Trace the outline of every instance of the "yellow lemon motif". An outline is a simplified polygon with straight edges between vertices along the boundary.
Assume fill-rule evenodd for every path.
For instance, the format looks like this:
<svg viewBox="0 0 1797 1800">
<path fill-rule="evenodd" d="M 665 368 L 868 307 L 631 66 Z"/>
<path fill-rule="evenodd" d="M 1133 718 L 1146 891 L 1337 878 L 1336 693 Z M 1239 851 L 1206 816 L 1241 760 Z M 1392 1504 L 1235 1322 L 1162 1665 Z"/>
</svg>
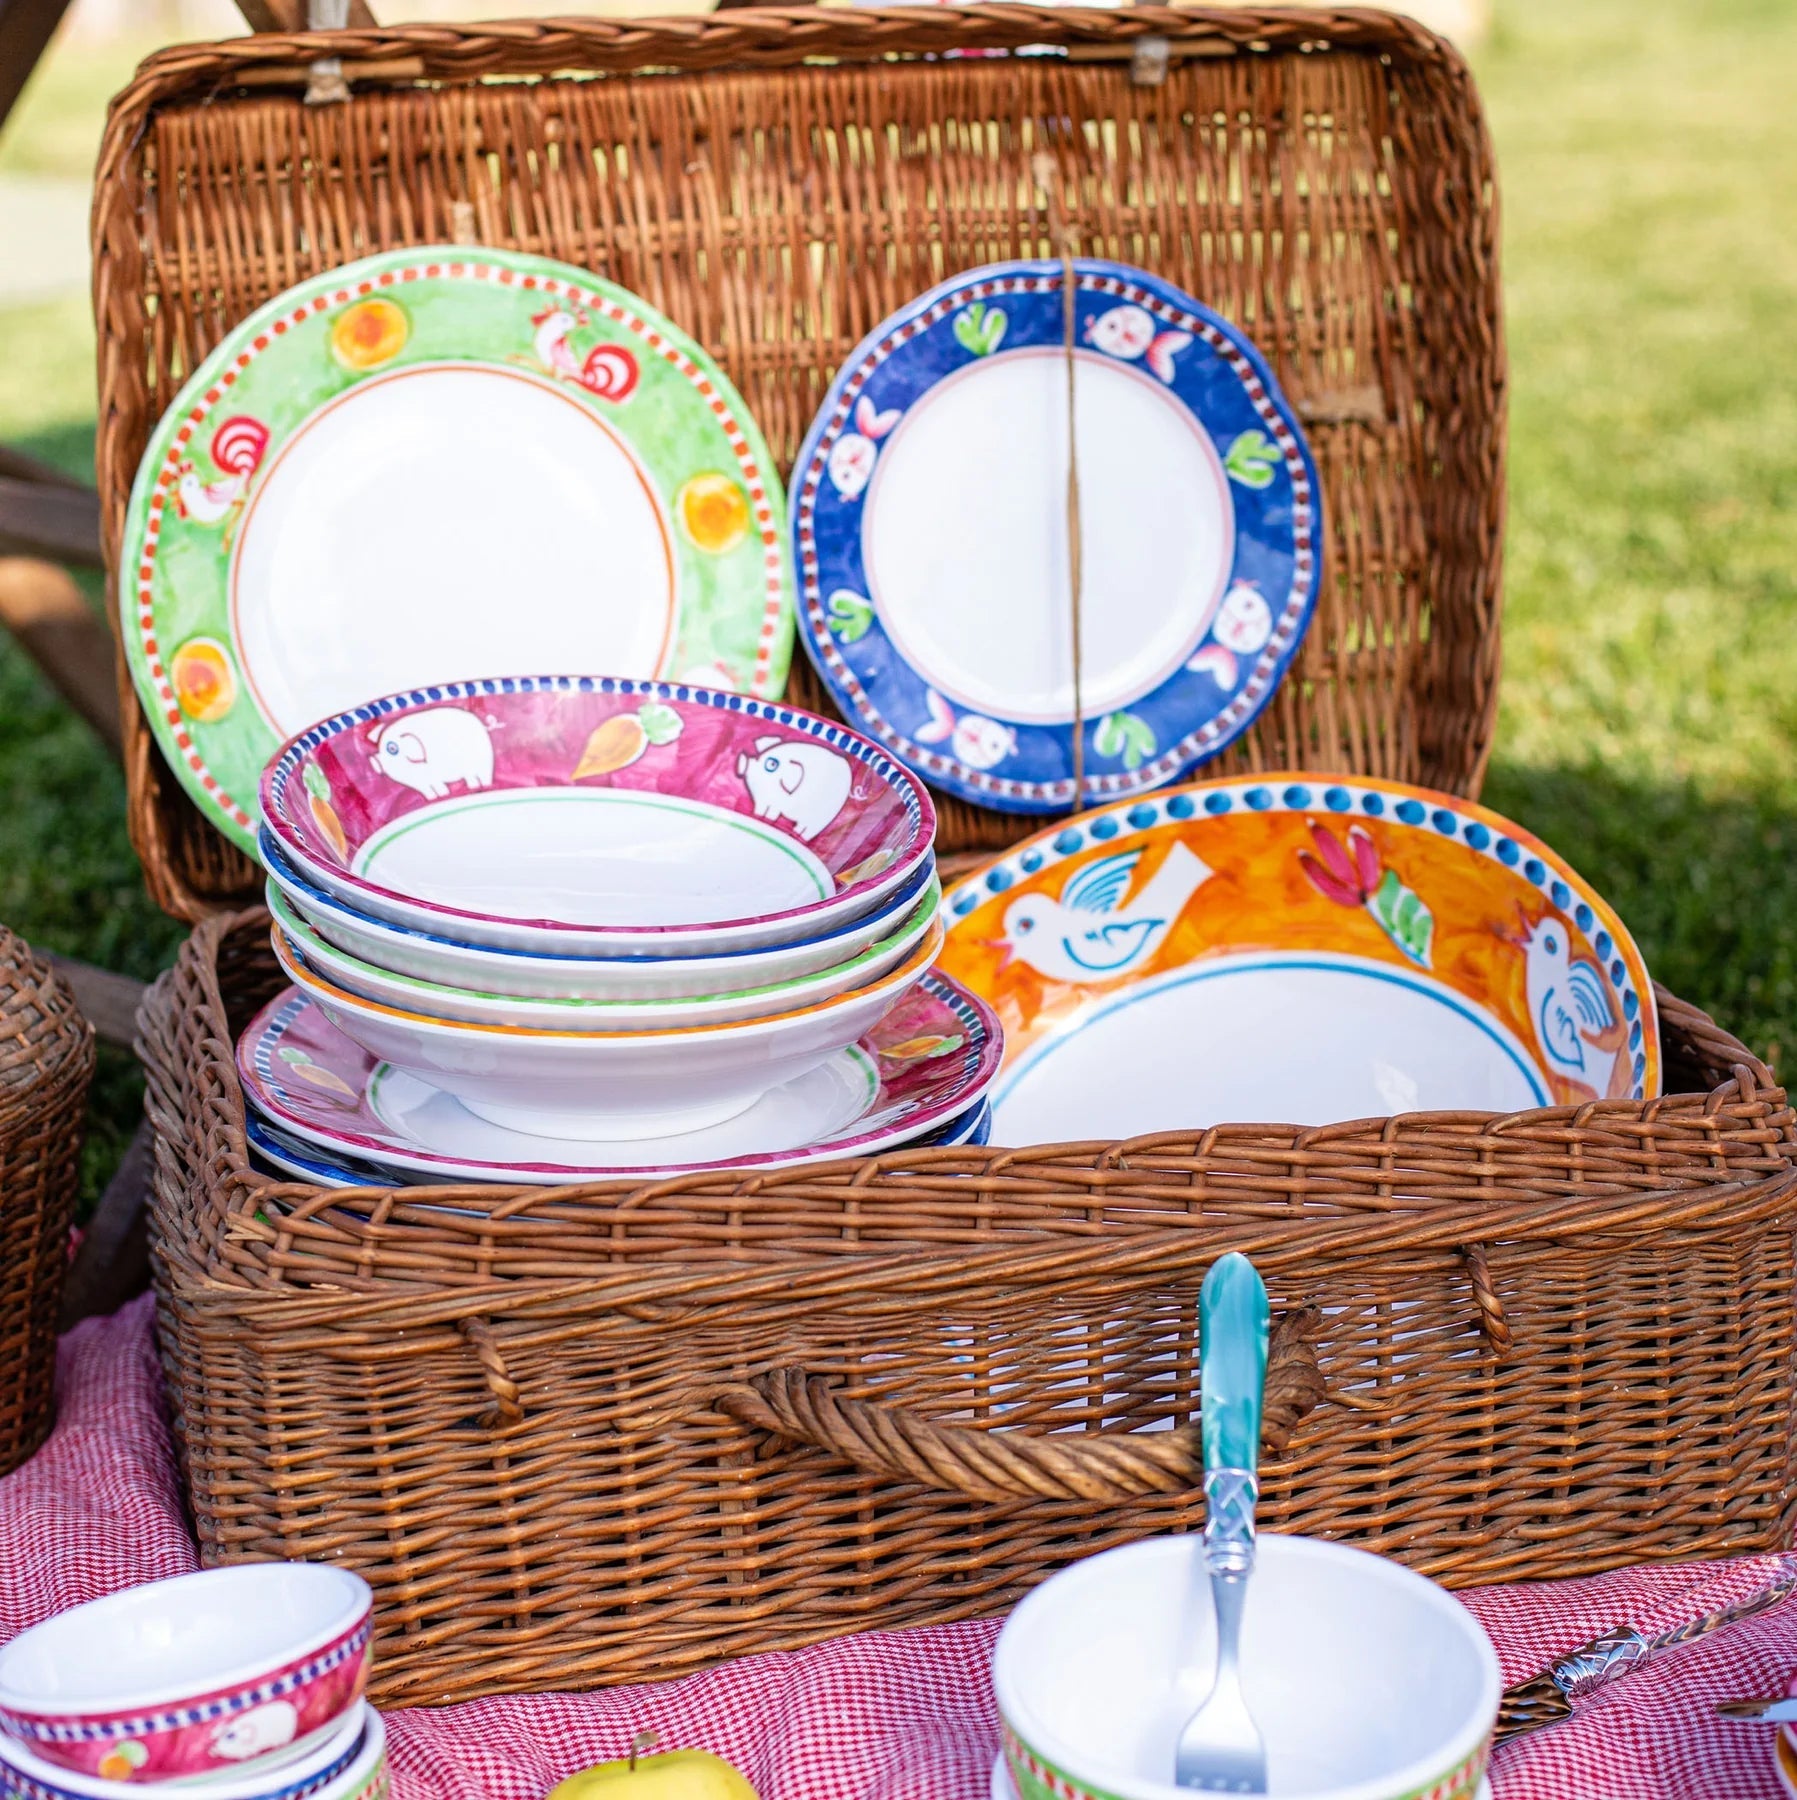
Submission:
<svg viewBox="0 0 1797 1800">
<path fill-rule="evenodd" d="M 359 1101 L 360 1096 L 338 1076 L 316 1064 L 307 1052 L 295 1048 L 283 1047 L 275 1053 L 285 1065 L 292 1076 L 318 1089 L 342 1096 L 353 1102 Z"/>
<path fill-rule="evenodd" d="M 334 320 L 329 333 L 333 355 L 344 368 L 361 373 L 379 367 L 398 355 L 409 337 L 409 321 L 402 307 L 389 299 L 374 297 L 351 304 Z"/>
<path fill-rule="evenodd" d="M 846 889 L 885 870 L 896 860 L 897 852 L 891 849 L 881 849 L 839 872 L 836 878 L 839 888 Z"/>
<path fill-rule="evenodd" d="M 237 697 L 237 681 L 227 650 L 215 640 L 198 636 L 180 647 L 171 660 L 171 681 L 181 710 L 191 719 L 201 723 L 216 722 L 229 714 Z"/>
<path fill-rule="evenodd" d="M 699 549 L 719 556 L 735 548 L 748 533 L 750 518 L 748 499 L 739 486 L 726 475 L 715 473 L 693 477 L 678 492 L 675 505 L 686 534 Z"/>
</svg>

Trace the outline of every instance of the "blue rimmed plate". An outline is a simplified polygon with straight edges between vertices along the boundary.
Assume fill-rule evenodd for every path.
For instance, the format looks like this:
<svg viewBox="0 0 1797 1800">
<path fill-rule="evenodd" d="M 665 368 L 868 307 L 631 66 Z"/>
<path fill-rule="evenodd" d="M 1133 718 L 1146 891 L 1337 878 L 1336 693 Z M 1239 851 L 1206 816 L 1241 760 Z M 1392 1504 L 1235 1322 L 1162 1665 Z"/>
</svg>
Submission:
<svg viewBox="0 0 1797 1800">
<path fill-rule="evenodd" d="M 1068 409 L 1061 265 L 1047 261 L 987 265 L 942 284 L 884 322 L 859 346 L 835 379 L 794 468 L 792 515 L 803 642 L 846 716 L 939 787 L 979 804 L 1019 812 L 1060 810 L 1072 804 L 1075 697 L 1067 518 Z M 1162 279 L 1122 264 L 1076 263 L 1076 417 L 1082 553 L 1079 694 L 1087 803 L 1109 801 L 1165 785 L 1239 736 L 1264 707 L 1295 654 L 1319 595 L 1321 524 L 1316 472 L 1297 422 L 1260 353 L 1228 323 Z"/>
<path fill-rule="evenodd" d="M 934 856 L 877 908 L 846 925 L 764 950 L 706 954 L 685 958 L 560 957 L 529 951 L 468 944 L 450 937 L 368 916 L 307 880 L 263 830 L 258 837 L 258 855 L 269 875 L 269 897 L 283 901 L 325 941 L 394 975 L 538 999 L 667 1000 L 731 991 L 750 984 L 799 981 L 850 960 L 893 932 L 937 882 Z"/>
</svg>

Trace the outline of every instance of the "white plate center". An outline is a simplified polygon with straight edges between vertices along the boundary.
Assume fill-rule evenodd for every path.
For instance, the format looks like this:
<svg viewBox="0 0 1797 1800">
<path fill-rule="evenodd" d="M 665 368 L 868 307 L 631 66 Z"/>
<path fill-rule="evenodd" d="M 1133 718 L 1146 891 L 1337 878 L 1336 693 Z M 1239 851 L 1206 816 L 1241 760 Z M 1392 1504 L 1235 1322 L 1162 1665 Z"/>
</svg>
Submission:
<svg viewBox="0 0 1797 1800">
<path fill-rule="evenodd" d="M 381 1064 L 369 1080 L 369 1106 L 391 1131 L 436 1155 L 471 1162 L 599 1168 L 651 1168 L 778 1153 L 847 1133 L 869 1110 L 879 1090 L 878 1069 L 870 1056 L 857 1046 L 841 1052 L 805 1075 L 772 1090 L 745 1111 L 722 1123 L 674 1136 L 631 1140 L 586 1140 L 576 1143 L 495 1125 L 469 1111 L 453 1097 L 392 1066 Z"/>
<path fill-rule="evenodd" d="M 992 1143 L 1015 1146 L 1092 1138 L 1117 1138 L 1238 1121 L 1320 1124 L 1407 1111 L 1472 1109 L 1511 1112 L 1550 1103 L 1528 1053 L 1500 1023 L 1430 978 L 1348 958 L 1220 958 L 1117 996 L 1030 1049 L 1002 1075 L 996 1094 Z"/>
<path fill-rule="evenodd" d="M 365 381 L 312 415 L 271 461 L 242 519 L 231 575 L 232 626 L 243 667 L 263 713 L 281 736 L 376 694 L 458 679 L 573 670 L 646 677 L 660 673 L 674 635 L 675 579 L 669 531 L 646 476 L 622 440 L 583 400 L 522 370 L 439 364 Z"/>
<path fill-rule="evenodd" d="M 863 548 L 870 589 L 882 622 L 905 661 L 946 697 L 980 713 L 1023 722 L 1068 722 L 1073 715 L 1067 522 L 1067 409 L 1065 360 L 1059 349 L 1007 351 L 968 366 L 918 399 L 883 448 L 865 504 Z M 1179 400 L 1150 373 L 1083 351 L 1077 358 L 1076 399 L 1082 557 L 1081 705 L 1088 718 L 1126 705 L 1159 687 L 1191 654 L 1215 612 L 1234 554 L 1233 510 L 1215 448 Z"/>
<path fill-rule="evenodd" d="M 441 802 L 395 820 L 368 839 L 355 856 L 354 869 L 386 889 L 430 903 L 503 918 L 607 927 L 697 925 L 780 913 L 835 895 L 835 879 L 812 851 L 772 825 L 702 803 L 654 793 L 572 788 L 544 790 L 497 790 Z"/>
</svg>

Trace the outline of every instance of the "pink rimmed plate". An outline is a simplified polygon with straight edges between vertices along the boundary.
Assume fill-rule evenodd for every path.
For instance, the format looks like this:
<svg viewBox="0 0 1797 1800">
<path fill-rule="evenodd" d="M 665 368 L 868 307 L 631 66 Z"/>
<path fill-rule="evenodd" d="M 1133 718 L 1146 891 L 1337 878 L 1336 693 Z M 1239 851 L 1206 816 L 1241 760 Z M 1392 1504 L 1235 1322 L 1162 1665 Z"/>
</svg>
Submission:
<svg viewBox="0 0 1797 1800">
<path fill-rule="evenodd" d="M 990 1009 L 951 980 L 932 972 L 909 991 L 864 1039 L 720 1125 L 654 1139 L 574 1140 L 535 1136 L 482 1120 L 446 1094 L 372 1056 L 335 1029 L 311 1000 L 290 989 L 265 1006 L 238 1041 L 237 1063 L 251 1107 L 280 1128 L 318 1146 L 427 1176 L 498 1182 L 548 1183 L 685 1174 L 730 1167 L 778 1168 L 868 1154 L 908 1144 L 963 1113 L 985 1095 L 1002 1060 L 1002 1034 Z"/>
<path fill-rule="evenodd" d="M 827 719 L 733 693 L 592 675 L 462 681 L 384 697 L 322 721 L 289 740 L 262 778 L 263 818 L 279 849 L 320 886 L 367 915 L 477 943 L 553 954 L 675 956 L 778 945 L 863 915 L 907 880 L 932 853 L 934 809 L 918 782 L 881 748 Z"/>
</svg>

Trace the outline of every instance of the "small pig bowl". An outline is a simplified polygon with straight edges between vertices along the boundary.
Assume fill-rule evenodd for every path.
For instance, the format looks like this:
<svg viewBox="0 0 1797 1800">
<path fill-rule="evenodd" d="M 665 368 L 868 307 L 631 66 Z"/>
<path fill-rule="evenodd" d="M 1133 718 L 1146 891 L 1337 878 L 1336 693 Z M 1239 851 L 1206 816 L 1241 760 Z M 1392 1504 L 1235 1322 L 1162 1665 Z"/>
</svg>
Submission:
<svg viewBox="0 0 1797 1800">
<path fill-rule="evenodd" d="M 357 1768 L 374 1768 L 369 1759 L 370 1738 L 380 1736 L 380 1718 L 364 1699 L 359 1701 L 326 1731 L 319 1742 L 238 1764 L 225 1772 L 173 1777 L 161 1783 L 137 1776 L 129 1780 L 97 1779 L 48 1762 L 16 1741 L 0 1737 L 0 1800 L 130 1800 L 134 1794 L 159 1786 L 177 1793 L 203 1792 L 207 1800 L 374 1800 L 355 1779 Z"/>
<path fill-rule="evenodd" d="M 208 1571 L 135 1587 L 65 1611 L 21 1634 L 0 1650 L 0 1730 L 40 1761 L 101 1781 L 147 1782 L 221 1776 L 307 1755 L 329 1740 L 360 1701 L 369 1662 L 371 1594 L 362 1578 L 333 1566 L 260 1562 Z"/>
<path fill-rule="evenodd" d="M 734 693 L 606 677 L 523 677 L 454 683 L 374 701 L 308 728 L 279 750 L 262 777 L 262 818 L 277 850 L 307 880 L 370 918 L 475 944 L 561 956 L 677 957 L 746 951 L 816 936 L 873 911 L 931 858 L 935 821 L 929 797 L 906 769 L 875 744 L 829 720 Z"/>
</svg>

